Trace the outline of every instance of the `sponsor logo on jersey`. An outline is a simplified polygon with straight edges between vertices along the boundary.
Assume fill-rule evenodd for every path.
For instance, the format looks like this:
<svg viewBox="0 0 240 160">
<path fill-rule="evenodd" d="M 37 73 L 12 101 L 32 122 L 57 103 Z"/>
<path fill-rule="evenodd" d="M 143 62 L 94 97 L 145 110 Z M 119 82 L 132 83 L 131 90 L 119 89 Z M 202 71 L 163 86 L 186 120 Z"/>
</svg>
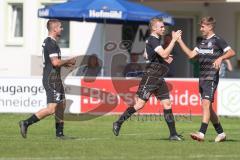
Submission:
<svg viewBox="0 0 240 160">
<path fill-rule="evenodd" d="M 197 51 L 201 54 L 213 54 L 213 49 L 200 49 Z"/>
<path fill-rule="evenodd" d="M 212 42 L 210 42 L 212 41 L 208 42 L 208 47 L 212 47 Z"/>
</svg>

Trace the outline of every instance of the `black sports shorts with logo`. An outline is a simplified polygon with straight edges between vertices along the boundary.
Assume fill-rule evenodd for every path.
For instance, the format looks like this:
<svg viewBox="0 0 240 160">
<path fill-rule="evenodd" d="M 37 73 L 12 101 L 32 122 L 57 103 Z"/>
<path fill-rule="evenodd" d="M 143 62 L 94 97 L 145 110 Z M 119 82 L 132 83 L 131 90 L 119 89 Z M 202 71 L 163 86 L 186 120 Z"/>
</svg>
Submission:
<svg viewBox="0 0 240 160">
<path fill-rule="evenodd" d="M 43 79 L 43 85 L 45 89 L 47 98 L 47 104 L 52 103 L 58 103 L 56 104 L 62 103 L 65 99 L 65 93 L 63 85 L 61 80 L 52 80 L 51 78 L 49 79 Z"/>
<path fill-rule="evenodd" d="M 206 99 L 212 102 L 214 102 L 214 94 L 217 88 L 218 84 L 218 80 L 214 81 L 215 80 L 200 80 L 199 83 L 199 91 L 201 95 L 202 100 L 203 99 Z"/>
<path fill-rule="evenodd" d="M 158 64 L 157 65 L 151 64 L 146 68 L 146 72 L 143 75 L 142 79 L 140 82 L 139 87 L 137 93 L 136 93 L 139 98 L 143 100 L 148 101 L 148 100 L 153 93 L 154 95 L 156 98 L 160 100 L 169 99 L 169 90 L 165 81 L 163 77 L 166 73 L 166 69 L 168 68 L 165 68 Z"/>
</svg>

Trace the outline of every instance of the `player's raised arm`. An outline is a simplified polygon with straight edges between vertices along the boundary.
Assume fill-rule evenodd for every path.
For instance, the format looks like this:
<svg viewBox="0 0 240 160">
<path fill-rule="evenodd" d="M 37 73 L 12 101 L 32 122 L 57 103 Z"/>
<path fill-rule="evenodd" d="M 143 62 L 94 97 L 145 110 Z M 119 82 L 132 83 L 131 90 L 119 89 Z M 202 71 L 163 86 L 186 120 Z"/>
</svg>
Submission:
<svg viewBox="0 0 240 160">
<path fill-rule="evenodd" d="M 190 57 L 190 59 L 195 57 L 197 54 L 196 50 L 190 50 L 183 41 L 181 37 L 179 38 L 178 38 L 177 42 L 178 42 L 180 46 L 183 51 L 188 57 L 189 59 Z"/>
<path fill-rule="evenodd" d="M 169 54 L 170 55 L 173 48 L 175 44 L 175 43 L 180 36 L 181 36 L 182 32 L 183 31 L 179 30 L 175 32 L 173 30 L 172 35 L 172 39 L 170 43 L 167 48 L 163 49 L 162 47 L 158 47 L 160 48 L 156 51 L 162 58 L 167 59 L 169 58 Z"/>
</svg>

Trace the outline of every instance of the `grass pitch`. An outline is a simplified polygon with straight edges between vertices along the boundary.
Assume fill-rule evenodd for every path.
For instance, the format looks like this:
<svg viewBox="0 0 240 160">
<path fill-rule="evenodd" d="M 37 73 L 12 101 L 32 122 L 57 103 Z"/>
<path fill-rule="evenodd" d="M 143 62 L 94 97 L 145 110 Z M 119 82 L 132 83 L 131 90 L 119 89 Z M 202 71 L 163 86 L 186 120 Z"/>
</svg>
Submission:
<svg viewBox="0 0 240 160">
<path fill-rule="evenodd" d="M 240 146 L 240 118 L 234 118 L 221 117 L 221 121 L 228 138 L 227 142 L 218 143 L 214 143 L 214 139 L 216 134 L 211 124 L 209 126 L 205 142 L 197 142 L 190 139 L 189 133 L 198 130 L 200 125 L 201 117 L 188 117 L 178 118 L 177 125 L 178 132 L 184 136 L 185 140 L 181 142 L 171 142 L 167 139 L 169 135 L 166 123 L 163 120 L 163 118 L 150 119 L 142 117 L 135 117 L 128 121 L 123 125 L 119 136 L 115 137 L 112 132 L 112 122 L 116 120 L 118 116 L 106 116 L 86 121 L 65 121 L 65 134 L 71 136 L 75 137 L 75 139 L 69 140 L 59 140 L 55 139 L 55 126 L 53 117 L 49 117 L 30 127 L 28 131 L 28 136 L 26 140 L 21 137 L 19 132 L 18 121 L 29 117 L 29 114 L 0 114 L 0 160 L 51 160 L 79 160 L 77 159 L 90 160 L 139 160 L 171 159 L 218 160 L 240 160 L 240 154 L 239 150 Z"/>
</svg>

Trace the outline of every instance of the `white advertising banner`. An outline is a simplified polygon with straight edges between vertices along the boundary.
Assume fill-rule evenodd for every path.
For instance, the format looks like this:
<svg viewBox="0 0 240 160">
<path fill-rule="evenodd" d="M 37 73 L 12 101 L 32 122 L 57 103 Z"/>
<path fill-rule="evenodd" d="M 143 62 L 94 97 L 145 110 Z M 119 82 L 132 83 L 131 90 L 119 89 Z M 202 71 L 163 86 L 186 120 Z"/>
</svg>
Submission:
<svg viewBox="0 0 240 160">
<path fill-rule="evenodd" d="M 0 91 L 0 112 L 7 112 L 26 113 L 30 113 L 35 112 L 42 108 L 46 106 L 46 98 L 45 91 L 42 85 L 42 81 L 40 77 L 32 78 L 34 77 L 28 78 L 22 78 L 16 77 L 18 78 L 1 78 Z"/>
<path fill-rule="evenodd" d="M 45 91 L 42 85 L 42 77 L 29 77 L 25 78 L 17 77 L 11 78 L 0 78 L 0 113 L 34 113 L 43 108 L 46 107 L 46 96 Z M 99 78 L 93 83 L 83 81 L 80 77 L 68 77 L 64 82 L 66 97 L 67 107 L 65 111 L 67 113 L 75 113 L 77 114 L 88 111 L 90 106 L 95 104 L 84 104 L 81 100 L 87 100 L 85 99 L 91 95 L 83 95 L 83 97 L 79 94 L 82 89 L 91 89 L 98 86 L 111 88 L 110 83 L 110 79 Z M 219 115 L 236 116 L 240 116 L 240 79 L 220 79 L 217 92 L 217 96 L 215 100 L 215 108 Z M 181 82 L 172 79 L 167 81 L 177 89 L 180 95 L 182 81 L 185 82 L 185 88 L 187 83 L 192 86 L 196 85 L 197 80 L 191 79 L 181 79 Z M 186 112 L 183 103 L 179 106 L 174 104 L 178 101 L 173 101 L 173 107 L 175 112 L 184 114 Z M 199 107 L 193 107 L 190 112 L 197 115 L 201 111 Z M 198 93 L 198 87 L 190 87 L 193 89 L 188 91 L 190 96 L 191 93 Z M 117 112 L 121 112 L 124 110 L 124 106 L 118 105 L 120 106 L 114 108 Z M 126 84 L 125 80 L 123 81 L 120 79 L 116 82 L 120 89 L 123 89 L 120 84 L 121 83 Z M 145 110 L 142 110 L 143 113 L 151 113 L 151 107 L 149 111 L 148 105 L 146 105 Z M 104 111 L 105 104 L 102 108 L 96 108 Z"/>
<path fill-rule="evenodd" d="M 15 78 L 0 78 L 0 112 L 3 113 L 34 113 L 43 108 L 46 107 L 46 96 L 45 91 L 42 85 L 42 77 L 17 78 L 13 77 Z M 66 112 L 75 113 L 79 113 L 80 111 L 80 95 L 79 97 L 80 89 L 76 90 L 80 85 L 80 80 L 76 78 L 73 78 L 65 80 L 65 88 L 67 103 L 67 107 Z"/>
<path fill-rule="evenodd" d="M 220 79 L 219 85 L 218 88 L 218 98 L 217 96 L 218 102 L 218 113 L 219 115 L 236 116 L 240 116 L 240 79 Z"/>
</svg>

